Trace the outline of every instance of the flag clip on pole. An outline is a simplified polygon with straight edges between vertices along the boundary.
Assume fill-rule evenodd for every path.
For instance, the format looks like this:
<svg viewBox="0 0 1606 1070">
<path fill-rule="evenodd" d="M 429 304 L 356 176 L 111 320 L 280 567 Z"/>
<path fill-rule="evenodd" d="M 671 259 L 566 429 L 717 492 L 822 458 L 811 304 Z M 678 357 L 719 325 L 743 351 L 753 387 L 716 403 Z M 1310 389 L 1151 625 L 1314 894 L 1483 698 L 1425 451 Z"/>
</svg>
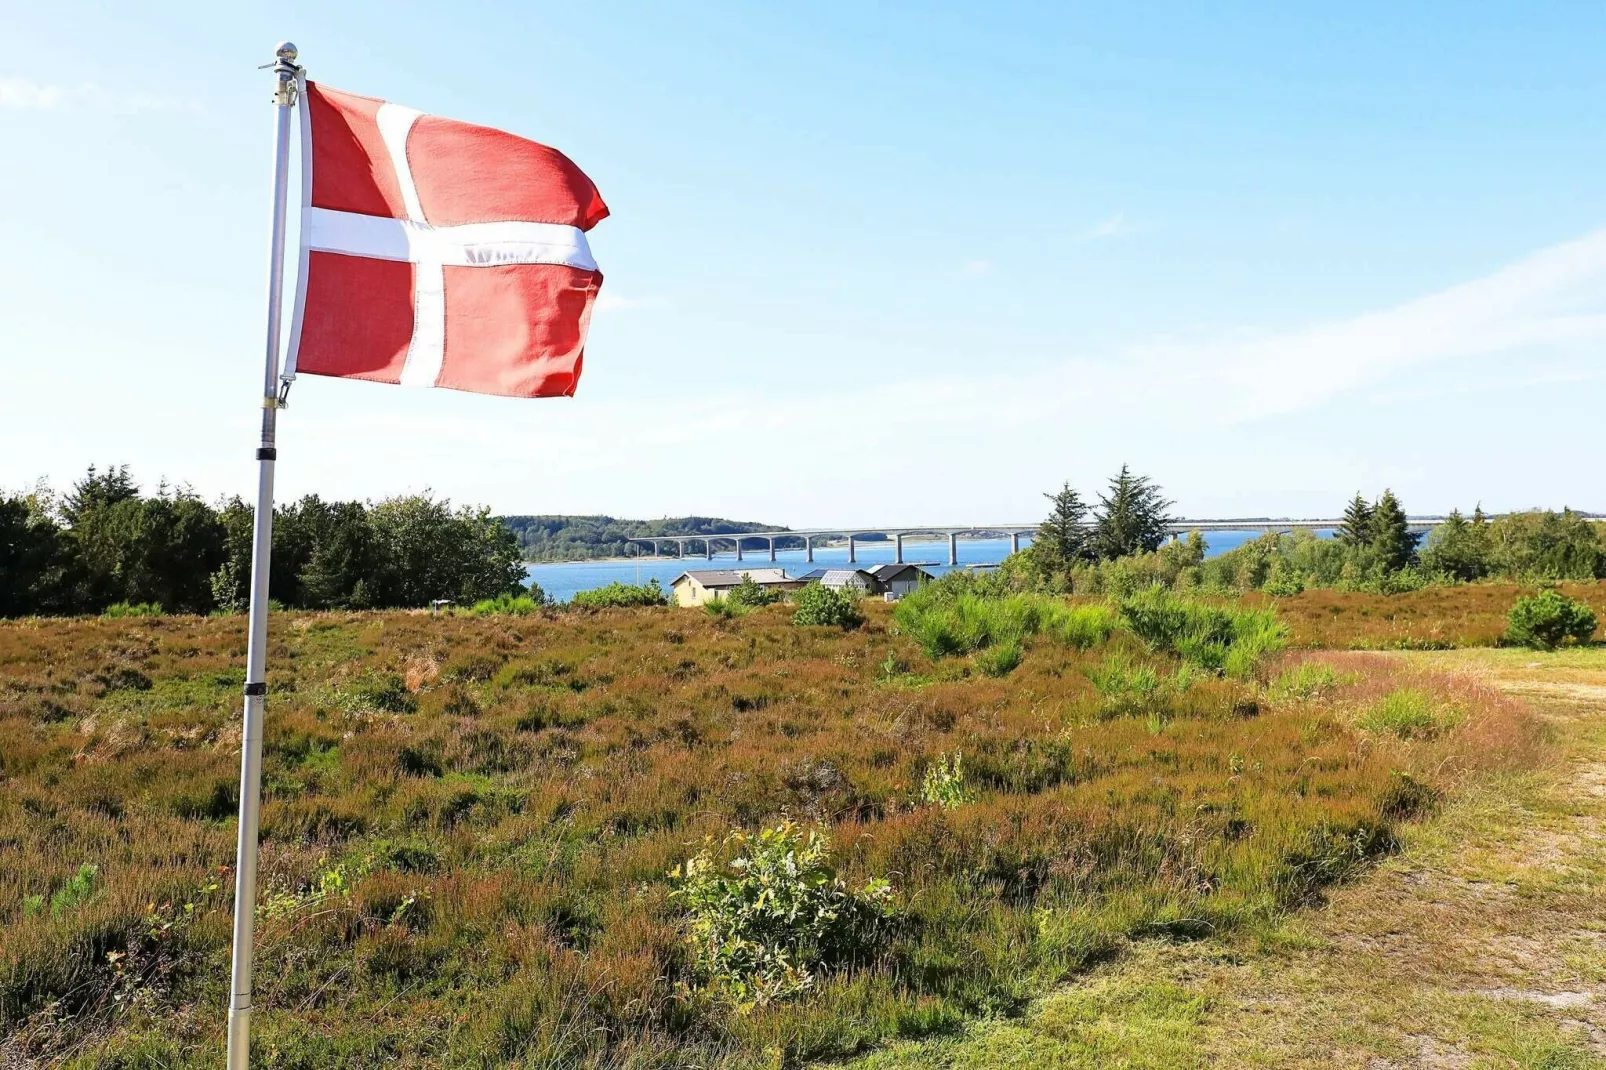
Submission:
<svg viewBox="0 0 1606 1070">
<path fill-rule="evenodd" d="M 227 1070 L 247 1070 L 249 1059 L 249 1026 L 252 1007 L 252 974 L 260 804 L 261 763 L 266 682 L 268 585 L 273 515 L 273 484 L 276 455 L 276 417 L 279 406 L 278 369 L 289 171 L 290 115 L 298 96 L 297 48 L 286 41 L 276 48 L 274 102 L 276 130 L 264 383 L 261 404 L 261 439 L 256 455 L 259 470 L 251 565 L 247 667 L 245 677 L 238 837 L 233 926 L 231 993 L 228 1017 Z"/>
</svg>

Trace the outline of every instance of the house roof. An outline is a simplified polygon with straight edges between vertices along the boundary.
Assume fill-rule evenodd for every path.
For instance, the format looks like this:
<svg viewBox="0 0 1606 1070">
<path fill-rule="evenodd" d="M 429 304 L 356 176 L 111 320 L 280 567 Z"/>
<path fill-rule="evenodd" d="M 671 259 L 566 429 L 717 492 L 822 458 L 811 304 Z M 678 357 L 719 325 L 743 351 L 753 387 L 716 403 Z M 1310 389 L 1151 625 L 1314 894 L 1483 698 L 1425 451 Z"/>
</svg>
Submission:
<svg viewBox="0 0 1606 1070">
<path fill-rule="evenodd" d="M 910 563 L 898 564 L 893 563 L 874 566 L 868 570 L 876 579 L 882 582 L 890 582 L 900 577 L 906 572 L 912 570 L 928 578 L 933 578 L 931 573 L 917 564 Z"/>
<path fill-rule="evenodd" d="M 673 582 L 677 584 L 684 579 L 692 579 L 705 588 L 735 587 L 740 585 L 745 577 L 750 576 L 756 584 L 763 585 L 797 582 L 793 577 L 787 576 L 783 570 L 778 568 L 770 569 L 760 569 L 728 570 L 702 570 L 685 572 Z"/>
<path fill-rule="evenodd" d="M 806 580 L 830 584 L 852 583 L 855 577 L 860 577 L 862 582 L 872 581 L 874 577 L 865 569 L 834 569 L 820 568 L 805 574 L 802 578 Z"/>
</svg>

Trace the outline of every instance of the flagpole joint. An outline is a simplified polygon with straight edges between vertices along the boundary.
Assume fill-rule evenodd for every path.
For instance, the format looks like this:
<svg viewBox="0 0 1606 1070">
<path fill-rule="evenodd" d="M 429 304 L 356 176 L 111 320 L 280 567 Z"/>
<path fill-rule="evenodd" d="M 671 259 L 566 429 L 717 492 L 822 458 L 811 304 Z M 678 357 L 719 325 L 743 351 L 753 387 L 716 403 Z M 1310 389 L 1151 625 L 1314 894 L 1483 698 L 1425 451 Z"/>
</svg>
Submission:
<svg viewBox="0 0 1606 1070">
<path fill-rule="evenodd" d="M 290 107 L 296 103 L 298 86 L 297 76 L 302 69 L 294 63 L 298 56 L 298 50 L 292 42 L 280 42 L 275 51 L 277 61 L 270 66 L 277 76 L 277 85 L 272 102 L 279 107 Z"/>
</svg>

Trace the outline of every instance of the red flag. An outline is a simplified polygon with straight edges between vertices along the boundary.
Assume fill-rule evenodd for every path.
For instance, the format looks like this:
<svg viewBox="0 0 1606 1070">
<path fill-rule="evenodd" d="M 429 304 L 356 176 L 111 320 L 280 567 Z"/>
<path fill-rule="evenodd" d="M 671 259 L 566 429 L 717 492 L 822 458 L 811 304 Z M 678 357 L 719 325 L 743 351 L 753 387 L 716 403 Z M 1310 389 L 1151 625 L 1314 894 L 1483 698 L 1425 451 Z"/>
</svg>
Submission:
<svg viewBox="0 0 1606 1070">
<path fill-rule="evenodd" d="M 308 82 L 305 88 L 302 144 L 304 176 L 301 272 L 286 371 L 522 397 L 572 396 L 581 372 L 583 345 L 592 307 L 601 281 L 584 233 L 609 213 L 592 181 L 558 150 L 501 131 L 436 117 Z"/>
</svg>

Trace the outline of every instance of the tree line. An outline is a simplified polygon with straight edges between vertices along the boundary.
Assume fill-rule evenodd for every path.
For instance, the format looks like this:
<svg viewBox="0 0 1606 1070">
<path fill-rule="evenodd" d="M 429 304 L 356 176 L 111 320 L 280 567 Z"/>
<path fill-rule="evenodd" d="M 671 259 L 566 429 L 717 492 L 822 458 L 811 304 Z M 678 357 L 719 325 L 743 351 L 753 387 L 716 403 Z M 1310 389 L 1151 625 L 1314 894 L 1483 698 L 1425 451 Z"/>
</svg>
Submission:
<svg viewBox="0 0 1606 1070">
<path fill-rule="evenodd" d="M 93 467 L 63 495 L 42 486 L 24 494 L 0 495 L 0 616 L 100 613 L 117 606 L 147 605 L 178 613 L 241 612 L 248 602 L 254 507 L 235 496 L 211 505 L 187 489 L 162 485 L 145 495 L 125 465 L 99 471 Z M 524 574 L 517 537 L 484 508 L 458 507 L 424 493 L 373 502 L 329 502 L 313 494 L 275 509 L 269 596 L 288 608 L 352 608 L 419 607 L 438 597 L 468 603 L 522 590 Z"/>
<path fill-rule="evenodd" d="M 1011 586 L 1067 592 L 1122 595 L 1150 586 L 1220 590 L 1260 590 L 1283 596 L 1311 587 L 1394 593 L 1434 585 L 1497 579 L 1524 582 L 1587 581 L 1606 579 L 1606 526 L 1572 510 L 1519 512 L 1488 518 L 1479 506 L 1468 516 L 1457 510 L 1427 533 L 1412 531 L 1406 510 L 1396 494 L 1388 488 L 1371 500 L 1359 493 L 1348 503 L 1334 538 L 1320 538 L 1313 532 L 1269 533 L 1208 560 L 1199 531 L 1177 540 L 1169 537 L 1170 502 L 1154 481 L 1123 466 L 1091 508 L 1069 484 L 1047 496 L 1052 504 L 1030 547 L 1006 561 L 1001 573 Z"/>
</svg>

